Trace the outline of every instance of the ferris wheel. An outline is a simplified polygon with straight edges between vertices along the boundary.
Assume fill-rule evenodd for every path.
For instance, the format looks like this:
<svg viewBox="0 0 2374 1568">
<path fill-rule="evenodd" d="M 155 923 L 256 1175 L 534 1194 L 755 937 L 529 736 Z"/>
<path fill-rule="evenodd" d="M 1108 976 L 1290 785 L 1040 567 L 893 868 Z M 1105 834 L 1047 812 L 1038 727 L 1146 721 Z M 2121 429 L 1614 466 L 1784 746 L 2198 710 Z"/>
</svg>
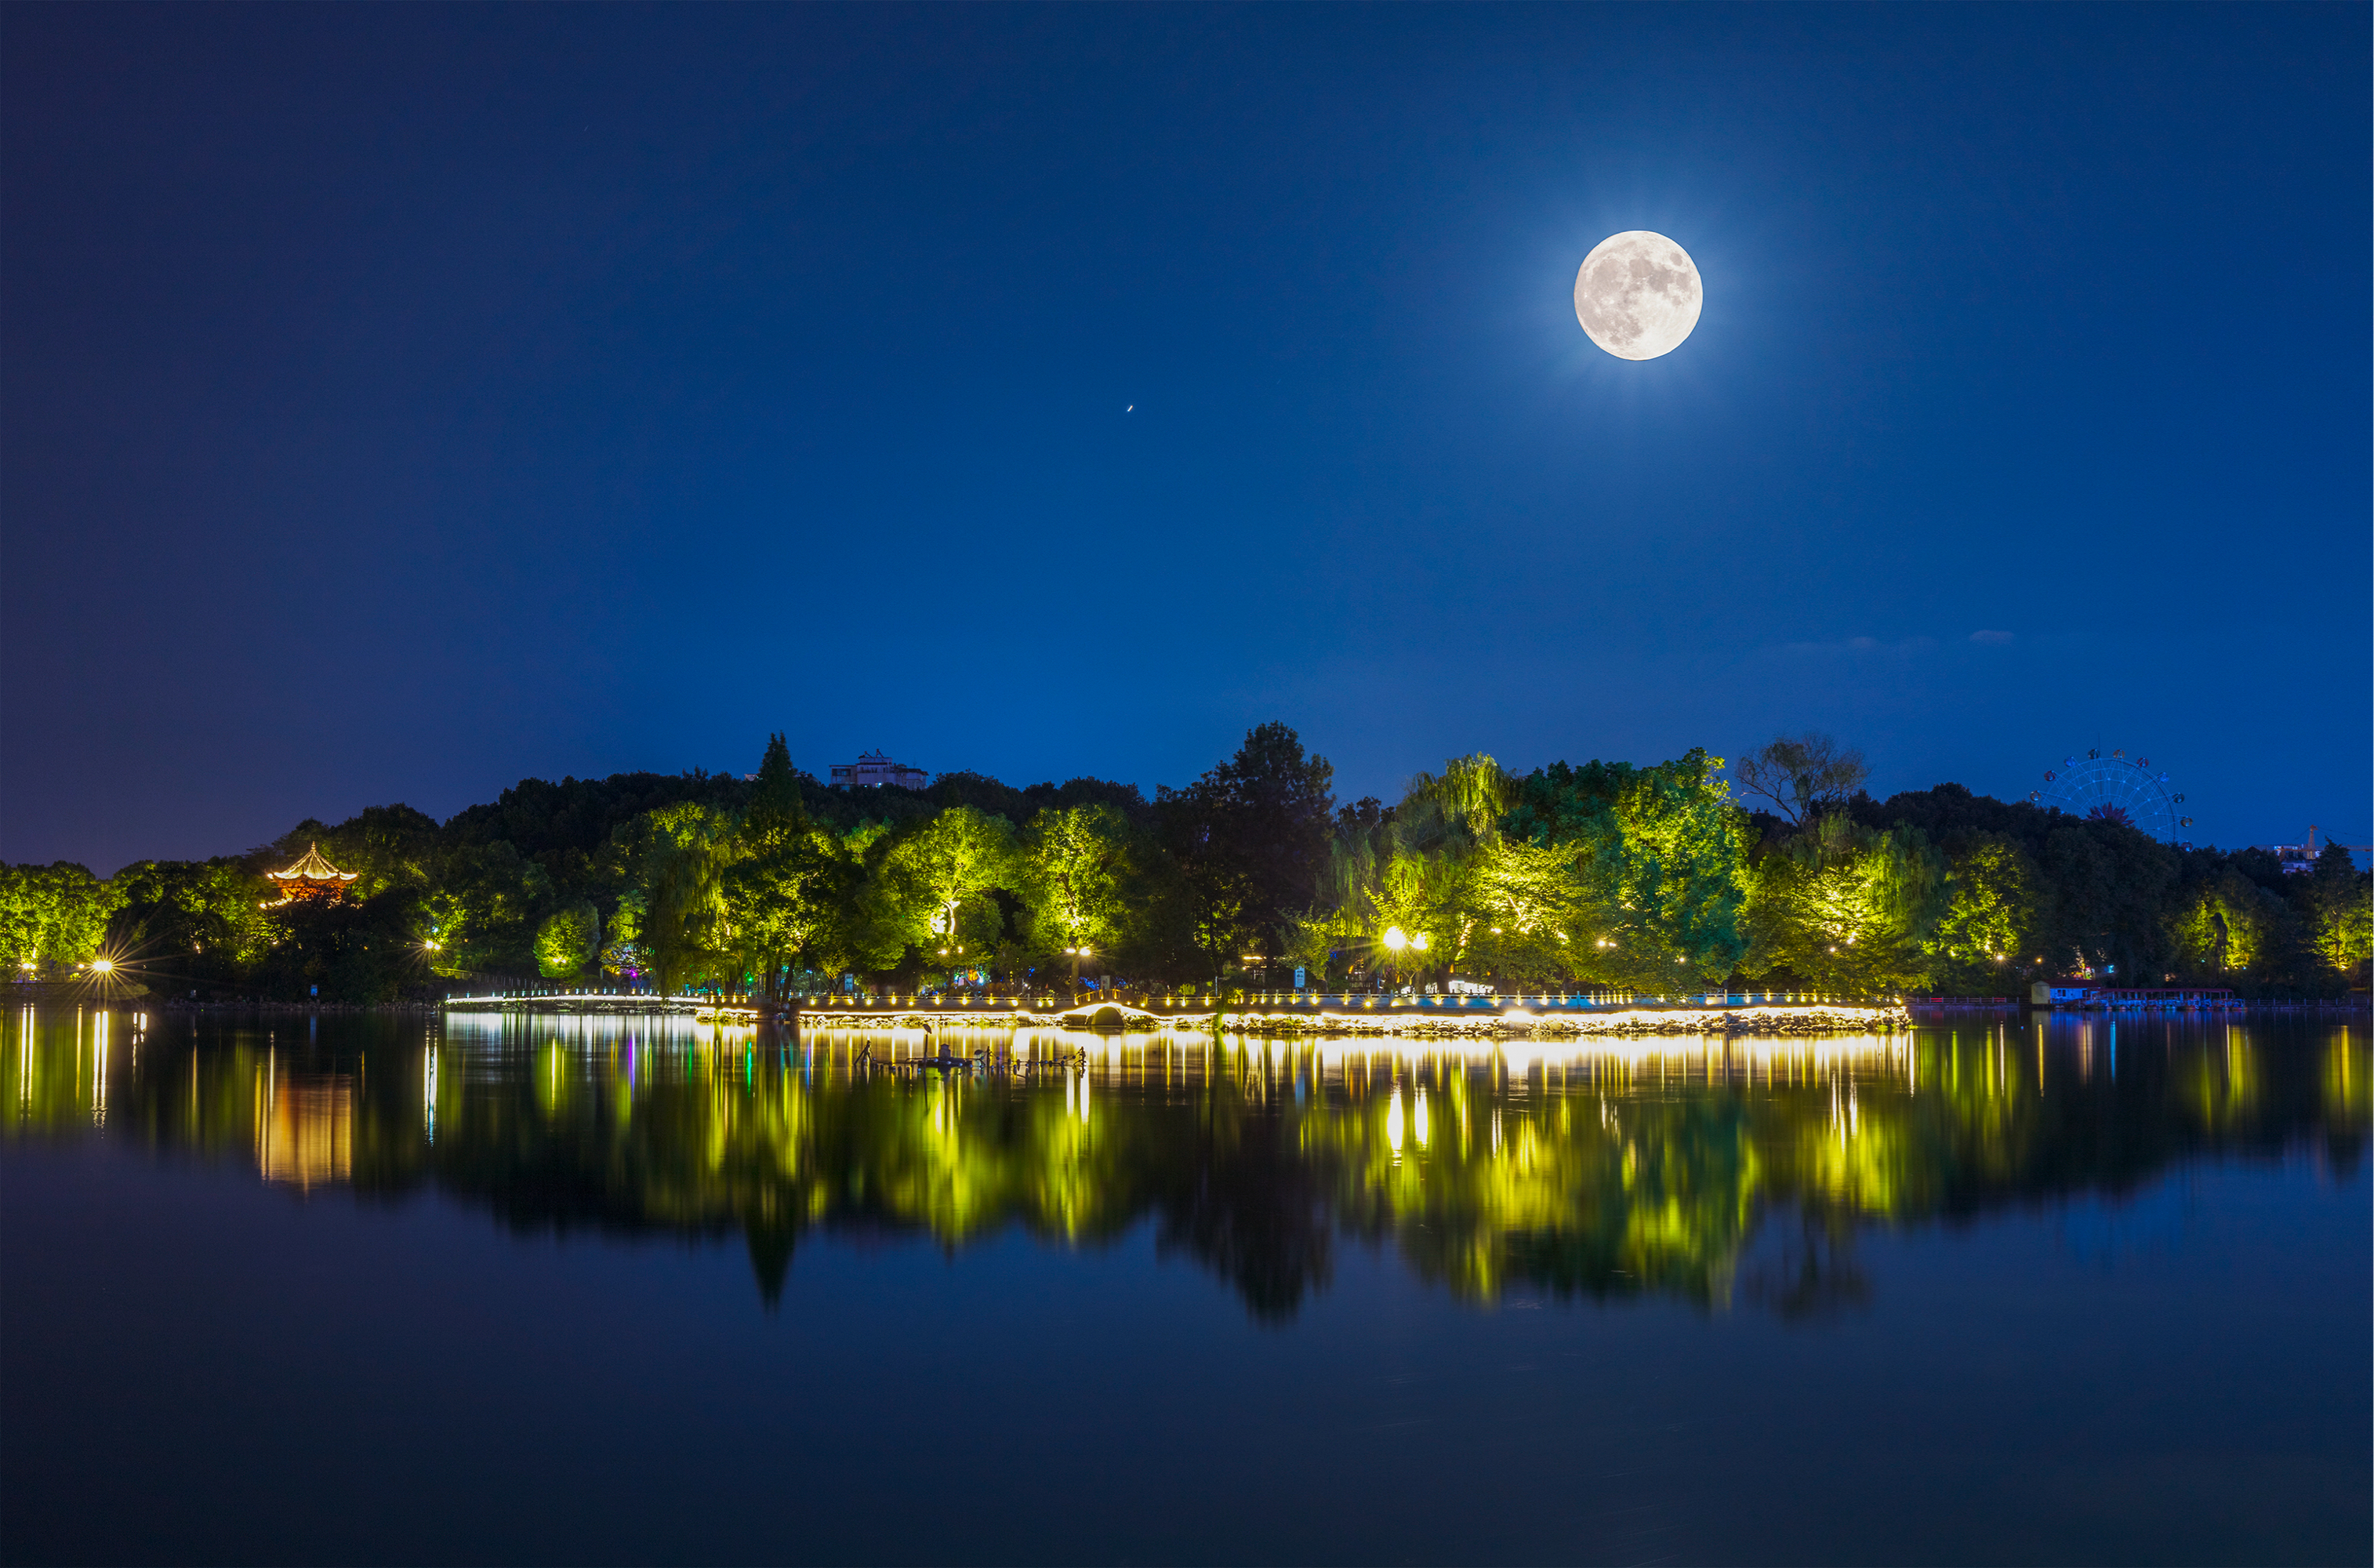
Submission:
<svg viewBox="0 0 2374 1568">
<path fill-rule="evenodd" d="M 2149 758 L 2129 759 L 2121 748 L 2105 756 L 2096 748 L 2080 756 L 2068 757 L 2056 768 L 2043 772 L 2044 787 L 2029 792 L 2029 802 L 2092 820 L 2108 820 L 2133 827 L 2159 840 L 2190 849 L 2191 843 L 2180 835 L 2192 825 L 2192 819 L 2180 812 L 2186 796 L 2170 789 L 2168 774 L 2152 770 Z"/>
</svg>

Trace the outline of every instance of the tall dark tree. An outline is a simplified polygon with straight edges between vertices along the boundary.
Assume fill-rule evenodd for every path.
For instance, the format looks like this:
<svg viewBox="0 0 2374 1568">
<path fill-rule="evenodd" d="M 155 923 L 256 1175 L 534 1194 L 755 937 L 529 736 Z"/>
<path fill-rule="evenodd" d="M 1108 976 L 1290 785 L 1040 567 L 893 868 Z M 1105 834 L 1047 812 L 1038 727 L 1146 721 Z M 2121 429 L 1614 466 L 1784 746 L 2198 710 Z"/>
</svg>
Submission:
<svg viewBox="0 0 2374 1568">
<path fill-rule="evenodd" d="M 1236 756 L 1206 775 L 1220 793 L 1224 832 L 1249 874 L 1251 919 L 1265 938 L 1273 937 L 1288 914 L 1310 904 L 1324 867 L 1333 825 L 1332 763 L 1305 750 L 1295 730 L 1274 721 L 1251 730 Z"/>
<path fill-rule="evenodd" d="M 1159 841 L 1177 869 L 1196 948 L 1219 967 L 1240 941 L 1259 942 L 1270 952 L 1278 952 L 1287 922 L 1311 903 L 1325 867 L 1334 826 L 1333 764 L 1306 752 L 1295 730 L 1274 721 L 1251 730 L 1237 754 L 1182 789 L 1158 788 L 1156 810 Z"/>
<path fill-rule="evenodd" d="M 1236 837 L 1226 791 L 1208 775 L 1179 790 L 1159 787 L 1156 810 L 1161 866 L 1142 905 L 1174 948 L 1186 947 L 1216 984 L 1245 943 L 1257 936 L 1255 911 L 1258 893 L 1249 857 Z M 1174 963 L 1187 954 L 1163 955 Z"/>
<path fill-rule="evenodd" d="M 782 732 L 771 733 L 753 789 L 746 817 L 749 827 L 763 831 L 777 831 L 795 824 L 805 827 L 803 796 L 789 755 L 786 738 Z"/>
<path fill-rule="evenodd" d="M 2163 912 L 2178 878 L 2180 853 L 2131 827 L 2106 821 L 2083 821 L 2064 817 L 2047 837 L 2040 865 L 2051 895 L 2036 945 L 2049 961 L 2086 972 L 2098 970 L 2124 984 L 2157 984 L 2172 951 Z"/>
</svg>

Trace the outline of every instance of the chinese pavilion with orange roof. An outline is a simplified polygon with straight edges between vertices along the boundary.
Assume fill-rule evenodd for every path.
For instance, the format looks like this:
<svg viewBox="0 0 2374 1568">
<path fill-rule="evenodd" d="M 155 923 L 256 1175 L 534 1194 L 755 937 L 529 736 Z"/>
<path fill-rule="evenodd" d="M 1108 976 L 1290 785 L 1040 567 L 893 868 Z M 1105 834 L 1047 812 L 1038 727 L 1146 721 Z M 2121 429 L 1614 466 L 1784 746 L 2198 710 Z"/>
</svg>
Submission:
<svg viewBox="0 0 2374 1568">
<path fill-rule="evenodd" d="M 286 870 L 264 874 L 282 892 L 278 902 L 263 907 L 276 908 L 297 902 L 335 902 L 343 900 L 350 884 L 356 879 L 359 873 L 339 871 L 319 855 L 317 843 L 309 846 L 308 854 Z"/>
</svg>

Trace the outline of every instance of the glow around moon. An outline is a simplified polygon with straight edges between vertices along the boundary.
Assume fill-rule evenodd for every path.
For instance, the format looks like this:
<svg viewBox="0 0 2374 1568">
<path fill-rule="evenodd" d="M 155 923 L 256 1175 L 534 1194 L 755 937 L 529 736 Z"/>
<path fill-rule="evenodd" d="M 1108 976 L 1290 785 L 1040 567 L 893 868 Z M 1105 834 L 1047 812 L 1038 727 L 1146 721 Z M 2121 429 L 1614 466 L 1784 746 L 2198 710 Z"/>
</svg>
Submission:
<svg viewBox="0 0 2374 1568">
<path fill-rule="evenodd" d="M 1675 241 L 1652 231 L 1631 230 L 1610 236 L 1590 251 L 1579 272 L 1573 295 L 1578 320 L 1592 341 L 1608 353 L 1629 360 L 1643 360 L 1667 354 L 1687 338 L 1699 319 L 1702 302 L 1701 278 L 1693 260 Z"/>
</svg>

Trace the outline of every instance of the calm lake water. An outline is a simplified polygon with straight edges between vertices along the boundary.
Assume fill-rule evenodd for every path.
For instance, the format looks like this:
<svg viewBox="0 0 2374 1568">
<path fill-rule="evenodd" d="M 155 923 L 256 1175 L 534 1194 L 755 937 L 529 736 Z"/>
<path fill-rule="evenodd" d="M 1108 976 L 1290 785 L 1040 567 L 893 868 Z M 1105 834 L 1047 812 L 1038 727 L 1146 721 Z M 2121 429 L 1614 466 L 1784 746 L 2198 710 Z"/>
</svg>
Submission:
<svg viewBox="0 0 2374 1568">
<path fill-rule="evenodd" d="M 1885 1040 L 1522 1045 L 1473 1055 L 1417 1044 L 1037 1037 L 1040 1070 L 953 1080 L 877 1065 L 921 1036 L 760 1033 L 662 1020 L 206 1020 L 31 1010 L 0 1018 L 11 1107 L 1 1134 L 0 1544 L 8 1562 L 2366 1562 L 2374 1520 L 2368 1035 L 2363 1023 L 1973 1021 Z"/>
</svg>

